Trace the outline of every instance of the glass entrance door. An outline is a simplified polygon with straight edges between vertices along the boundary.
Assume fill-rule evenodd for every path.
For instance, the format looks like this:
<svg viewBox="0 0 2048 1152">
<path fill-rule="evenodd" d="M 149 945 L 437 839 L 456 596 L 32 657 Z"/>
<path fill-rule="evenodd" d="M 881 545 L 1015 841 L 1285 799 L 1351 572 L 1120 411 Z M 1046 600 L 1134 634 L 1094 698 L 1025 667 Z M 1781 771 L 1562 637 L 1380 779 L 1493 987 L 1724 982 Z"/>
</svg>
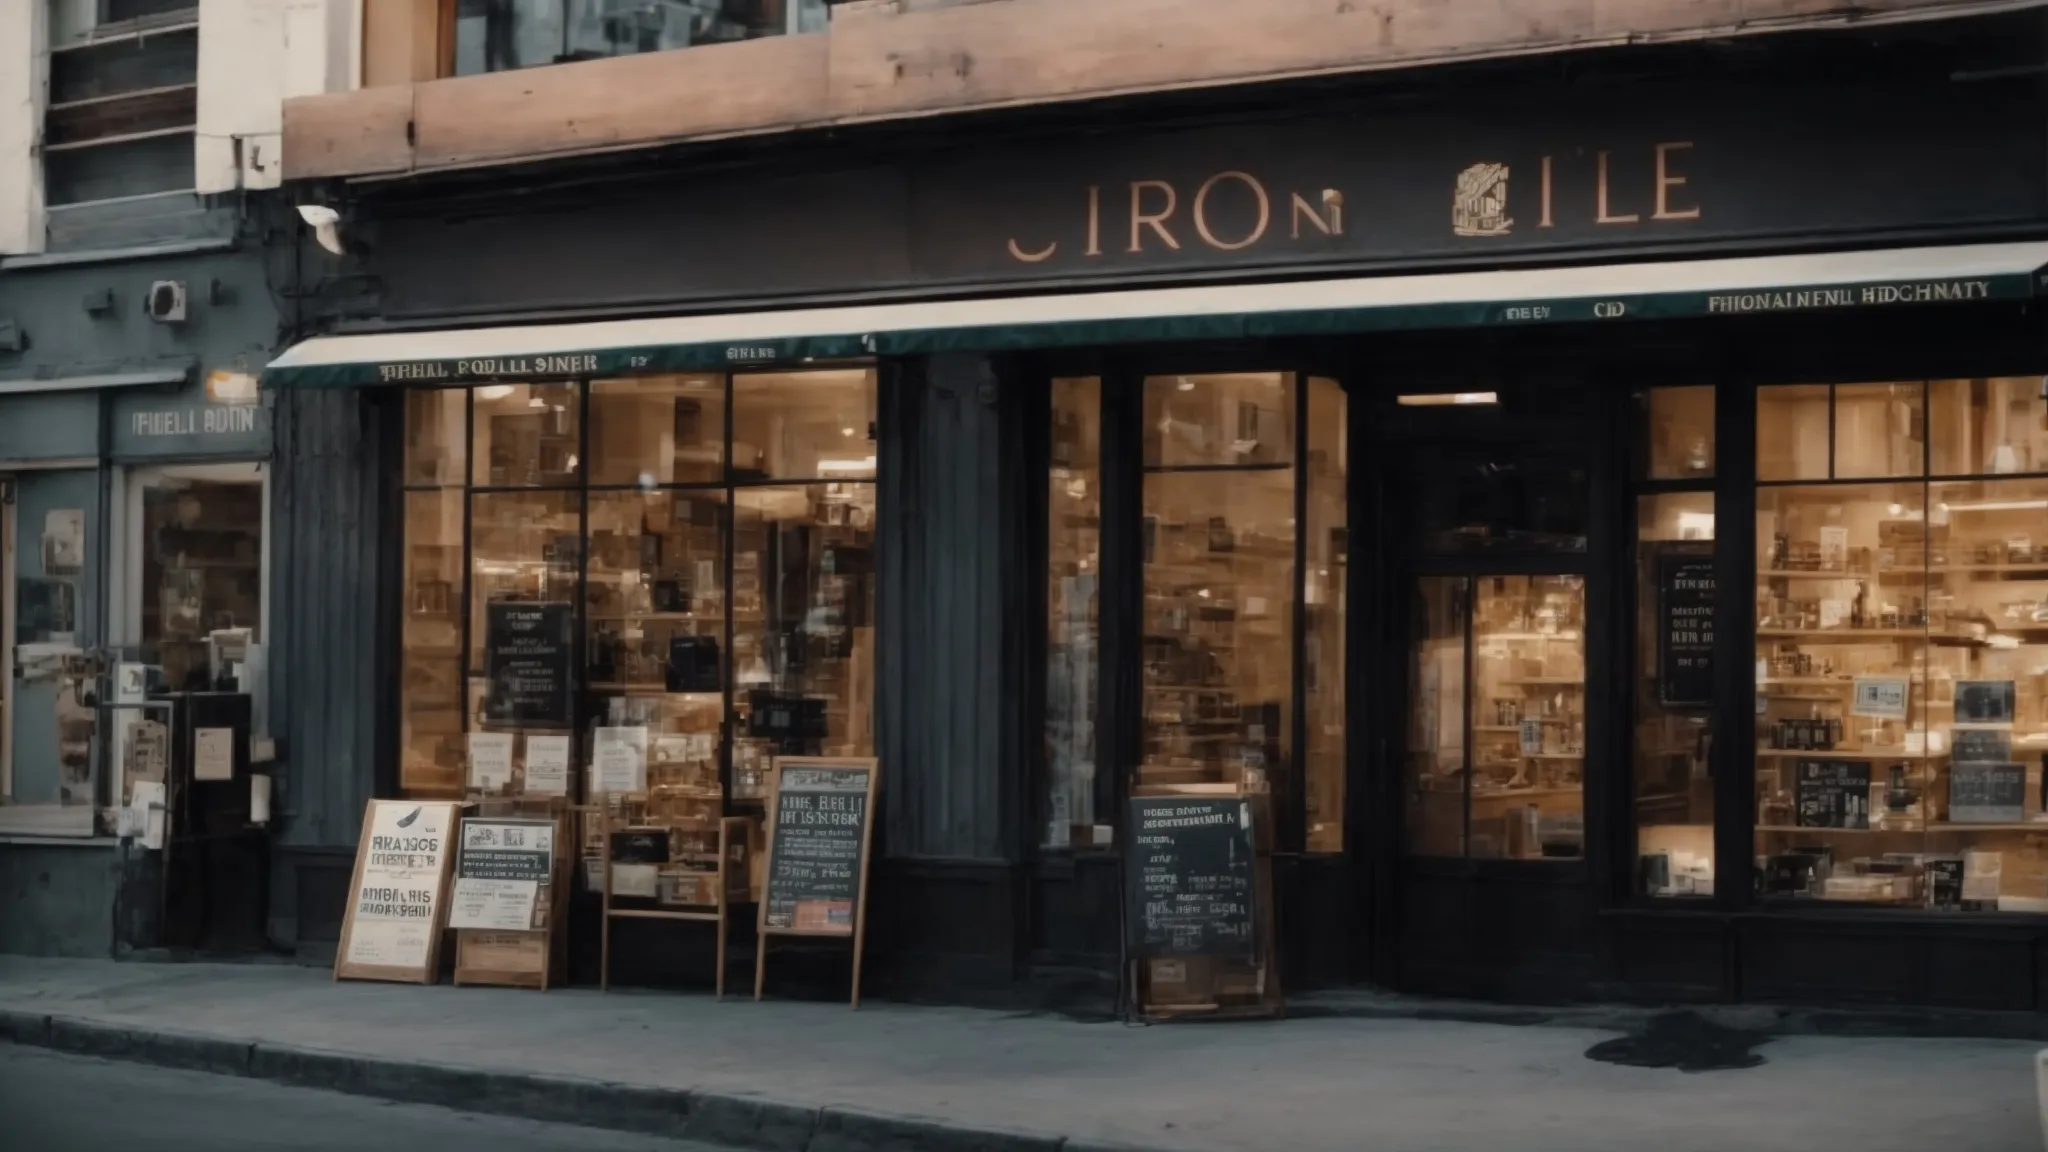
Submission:
<svg viewBox="0 0 2048 1152">
<path fill-rule="evenodd" d="M 1584 577 L 1566 574 L 1421 576 L 1410 593 L 1411 648 L 1410 717 L 1405 784 L 1406 847 L 1413 855 L 1505 859 L 1573 859 L 1585 854 L 1584 799 L 1587 717 Z"/>
</svg>

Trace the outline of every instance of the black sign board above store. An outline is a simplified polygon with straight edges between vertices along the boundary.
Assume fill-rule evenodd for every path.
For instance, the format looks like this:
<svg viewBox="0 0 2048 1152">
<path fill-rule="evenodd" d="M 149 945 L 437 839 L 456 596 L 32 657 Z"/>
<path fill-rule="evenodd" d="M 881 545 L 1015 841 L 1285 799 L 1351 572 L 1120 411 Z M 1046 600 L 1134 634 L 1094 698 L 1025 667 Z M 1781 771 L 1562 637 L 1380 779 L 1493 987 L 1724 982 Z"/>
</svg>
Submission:
<svg viewBox="0 0 2048 1152">
<path fill-rule="evenodd" d="M 365 206 L 358 214 L 387 317 L 433 316 L 438 327 L 471 315 L 712 302 L 729 309 L 772 300 L 950 294 L 1077 280 L 1157 283 L 1230 268 L 1275 273 L 1495 266 L 1654 248 L 1659 255 L 1740 243 L 1751 252 L 1823 236 L 1840 245 L 1862 236 L 2034 223 L 2048 215 L 2048 122 L 2027 81 L 1961 84 L 1925 77 L 1689 76 L 1678 82 L 1567 89 L 1540 75 L 1519 87 L 1469 85 L 1433 104 L 1327 103 L 1317 110 L 1223 123 L 995 138 L 826 159 L 782 171 L 738 166 L 670 175 L 645 169 L 560 196 L 450 205 Z M 1776 311 L 1818 306 L 1775 292 L 1730 292 L 1712 311 Z"/>
<path fill-rule="evenodd" d="M 1190 957 L 1226 957 L 1252 961 L 1258 956 L 1257 878 L 1252 801 L 1242 797 L 1161 797 L 1130 800 L 1134 847 L 1126 856 L 1130 954 L 1139 958 Z"/>
</svg>

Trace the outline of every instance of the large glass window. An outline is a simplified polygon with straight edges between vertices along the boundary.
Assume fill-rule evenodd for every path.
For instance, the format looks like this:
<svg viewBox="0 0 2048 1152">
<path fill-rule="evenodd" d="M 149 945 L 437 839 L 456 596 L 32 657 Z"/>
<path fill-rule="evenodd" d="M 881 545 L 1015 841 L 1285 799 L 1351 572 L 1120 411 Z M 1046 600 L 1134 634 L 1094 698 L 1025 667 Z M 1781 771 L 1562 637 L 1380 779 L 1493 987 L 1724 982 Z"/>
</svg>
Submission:
<svg viewBox="0 0 2048 1152">
<path fill-rule="evenodd" d="M 1294 756 L 1292 722 L 1296 544 L 1293 377 L 1270 375 L 1152 377 L 1144 381 L 1143 582 L 1142 751 L 1134 788 L 1139 795 L 1201 787 L 1292 796 L 1297 783 L 1287 778 Z"/>
<path fill-rule="evenodd" d="M 1108 823 L 1097 810 L 1096 713 L 1100 643 L 1101 385 L 1097 377 L 1052 380 L 1047 512 L 1048 524 L 1046 742 L 1045 844 L 1050 847 L 1088 846 L 1112 841 Z"/>
<path fill-rule="evenodd" d="M 1138 796 L 1181 792 L 1271 793 L 1284 837 L 1314 851 L 1341 851 L 1344 825 L 1344 652 L 1347 452 L 1344 390 L 1333 380 L 1266 374 L 1151 376 L 1142 381 L 1140 754 L 1132 789 Z"/>
<path fill-rule="evenodd" d="M 99 789 L 93 745 L 97 730 L 95 712 L 88 702 L 90 685 L 75 674 L 76 659 L 101 641 L 99 568 L 93 551 L 99 546 L 100 473 L 93 469 L 20 472 L 13 480 L 13 501 L 5 510 L 11 522 L 10 588 L 5 597 L 10 622 L 9 749 L 8 805 L 65 810 L 37 828 L 54 834 L 91 835 Z"/>
<path fill-rule="evenodd" d="M 572 383 L 502 384 L 408 395 L 405 674 L 402 713 L 403 785 L 410 794 L 574 791 L 577 775 L 597 761 L 598 740 L 636 750 L 621 775 L 586 779 L 589 791 L 646 793 L 649 808 L 695 827 L 731 804 L 763 799 L 770 756 L 872 753 L 875 375 L 861 368 L 801 373 L 651 376 Z M 477 737 L 510 736 L 481 756 Z"/>
<path fill-rule="evenodd" d="M 607 0 L 438 0 L 453 9 L 455 75 L 463 75 L 668 50 L 777 35 L 825 30 L 828 0 L 636 0 L 630 4 Z"/>
<path fill-rule="evenodd" d="M 1787 470 L 1806 483 L 1763 485 L 1758 494 L 1756 837 L 1765 895 L 1943 909 L 2048 911 L 2048 860 L 2042 767 L 2048 741 L 2048 549 L 2038 546 L 2048 505 L 2048 409 L 2038 377 L 1761 389 L 1759 448 L 1776 436 L 1769 414 L 1797 405 L 1810 442 L 1828 441 L 1821 462 Z"/>
<path fill-rule="evenodd" d="M 1637 850 L 1636 891 L 1649 896 L 1705 897 L 1714 894 L 1714 782 L 1711 774 L 1715 696 L 1715 429 L 1715 390 L 1711 385 L 1651 388 L 1637 395 L 1639 432 L 1634 471 L 1640 487 L 1635 496 L 1632 793 Z"/>
</svg>

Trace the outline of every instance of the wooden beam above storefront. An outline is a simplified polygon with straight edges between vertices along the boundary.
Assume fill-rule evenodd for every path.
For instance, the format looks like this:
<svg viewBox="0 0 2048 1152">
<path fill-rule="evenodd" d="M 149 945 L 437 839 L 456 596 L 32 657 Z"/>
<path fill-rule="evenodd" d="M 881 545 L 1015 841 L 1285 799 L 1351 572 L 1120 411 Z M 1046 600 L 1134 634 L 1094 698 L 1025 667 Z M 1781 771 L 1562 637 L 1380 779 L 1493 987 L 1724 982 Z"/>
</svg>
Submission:
<svg viewBox="0 0 2048 1152">
<path fill-rule="evenodd" d="M 933 0 L 863 0 L 837 8 L 829 31 L 473 76 L 405 83 L 288 100 L 284 112 L 284 168 L 286 180 L 400 174 L 844 124 L 1571 50 L 1956 16 L 2031 6 L 2033 0 L 1539 0 L 1506 6 L 1497 0 L 1267 0 L 1246 4 L 1151 0 L 1012 0 L 934 5 Z"/>
</svg>

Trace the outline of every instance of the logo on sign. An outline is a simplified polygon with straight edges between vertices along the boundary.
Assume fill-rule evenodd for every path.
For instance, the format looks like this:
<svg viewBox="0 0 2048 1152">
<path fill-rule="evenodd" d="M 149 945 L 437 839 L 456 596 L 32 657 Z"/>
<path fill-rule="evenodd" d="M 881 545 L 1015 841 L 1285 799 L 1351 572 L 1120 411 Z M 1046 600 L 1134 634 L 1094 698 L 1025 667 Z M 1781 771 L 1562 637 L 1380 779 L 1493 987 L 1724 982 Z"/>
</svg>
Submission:
<svg viewBox="0 0 2048 1152">
<path fill-rule="evenodd" d="M 1467 237 L 1505 236 L 1511 232 L 1513 221 L 1506 214 L 1509 166 L 1498 163 L 1473 164 L 1458 174 L 1453 193 L 1453 230 L 1456 235 Z"/>
</svg>

